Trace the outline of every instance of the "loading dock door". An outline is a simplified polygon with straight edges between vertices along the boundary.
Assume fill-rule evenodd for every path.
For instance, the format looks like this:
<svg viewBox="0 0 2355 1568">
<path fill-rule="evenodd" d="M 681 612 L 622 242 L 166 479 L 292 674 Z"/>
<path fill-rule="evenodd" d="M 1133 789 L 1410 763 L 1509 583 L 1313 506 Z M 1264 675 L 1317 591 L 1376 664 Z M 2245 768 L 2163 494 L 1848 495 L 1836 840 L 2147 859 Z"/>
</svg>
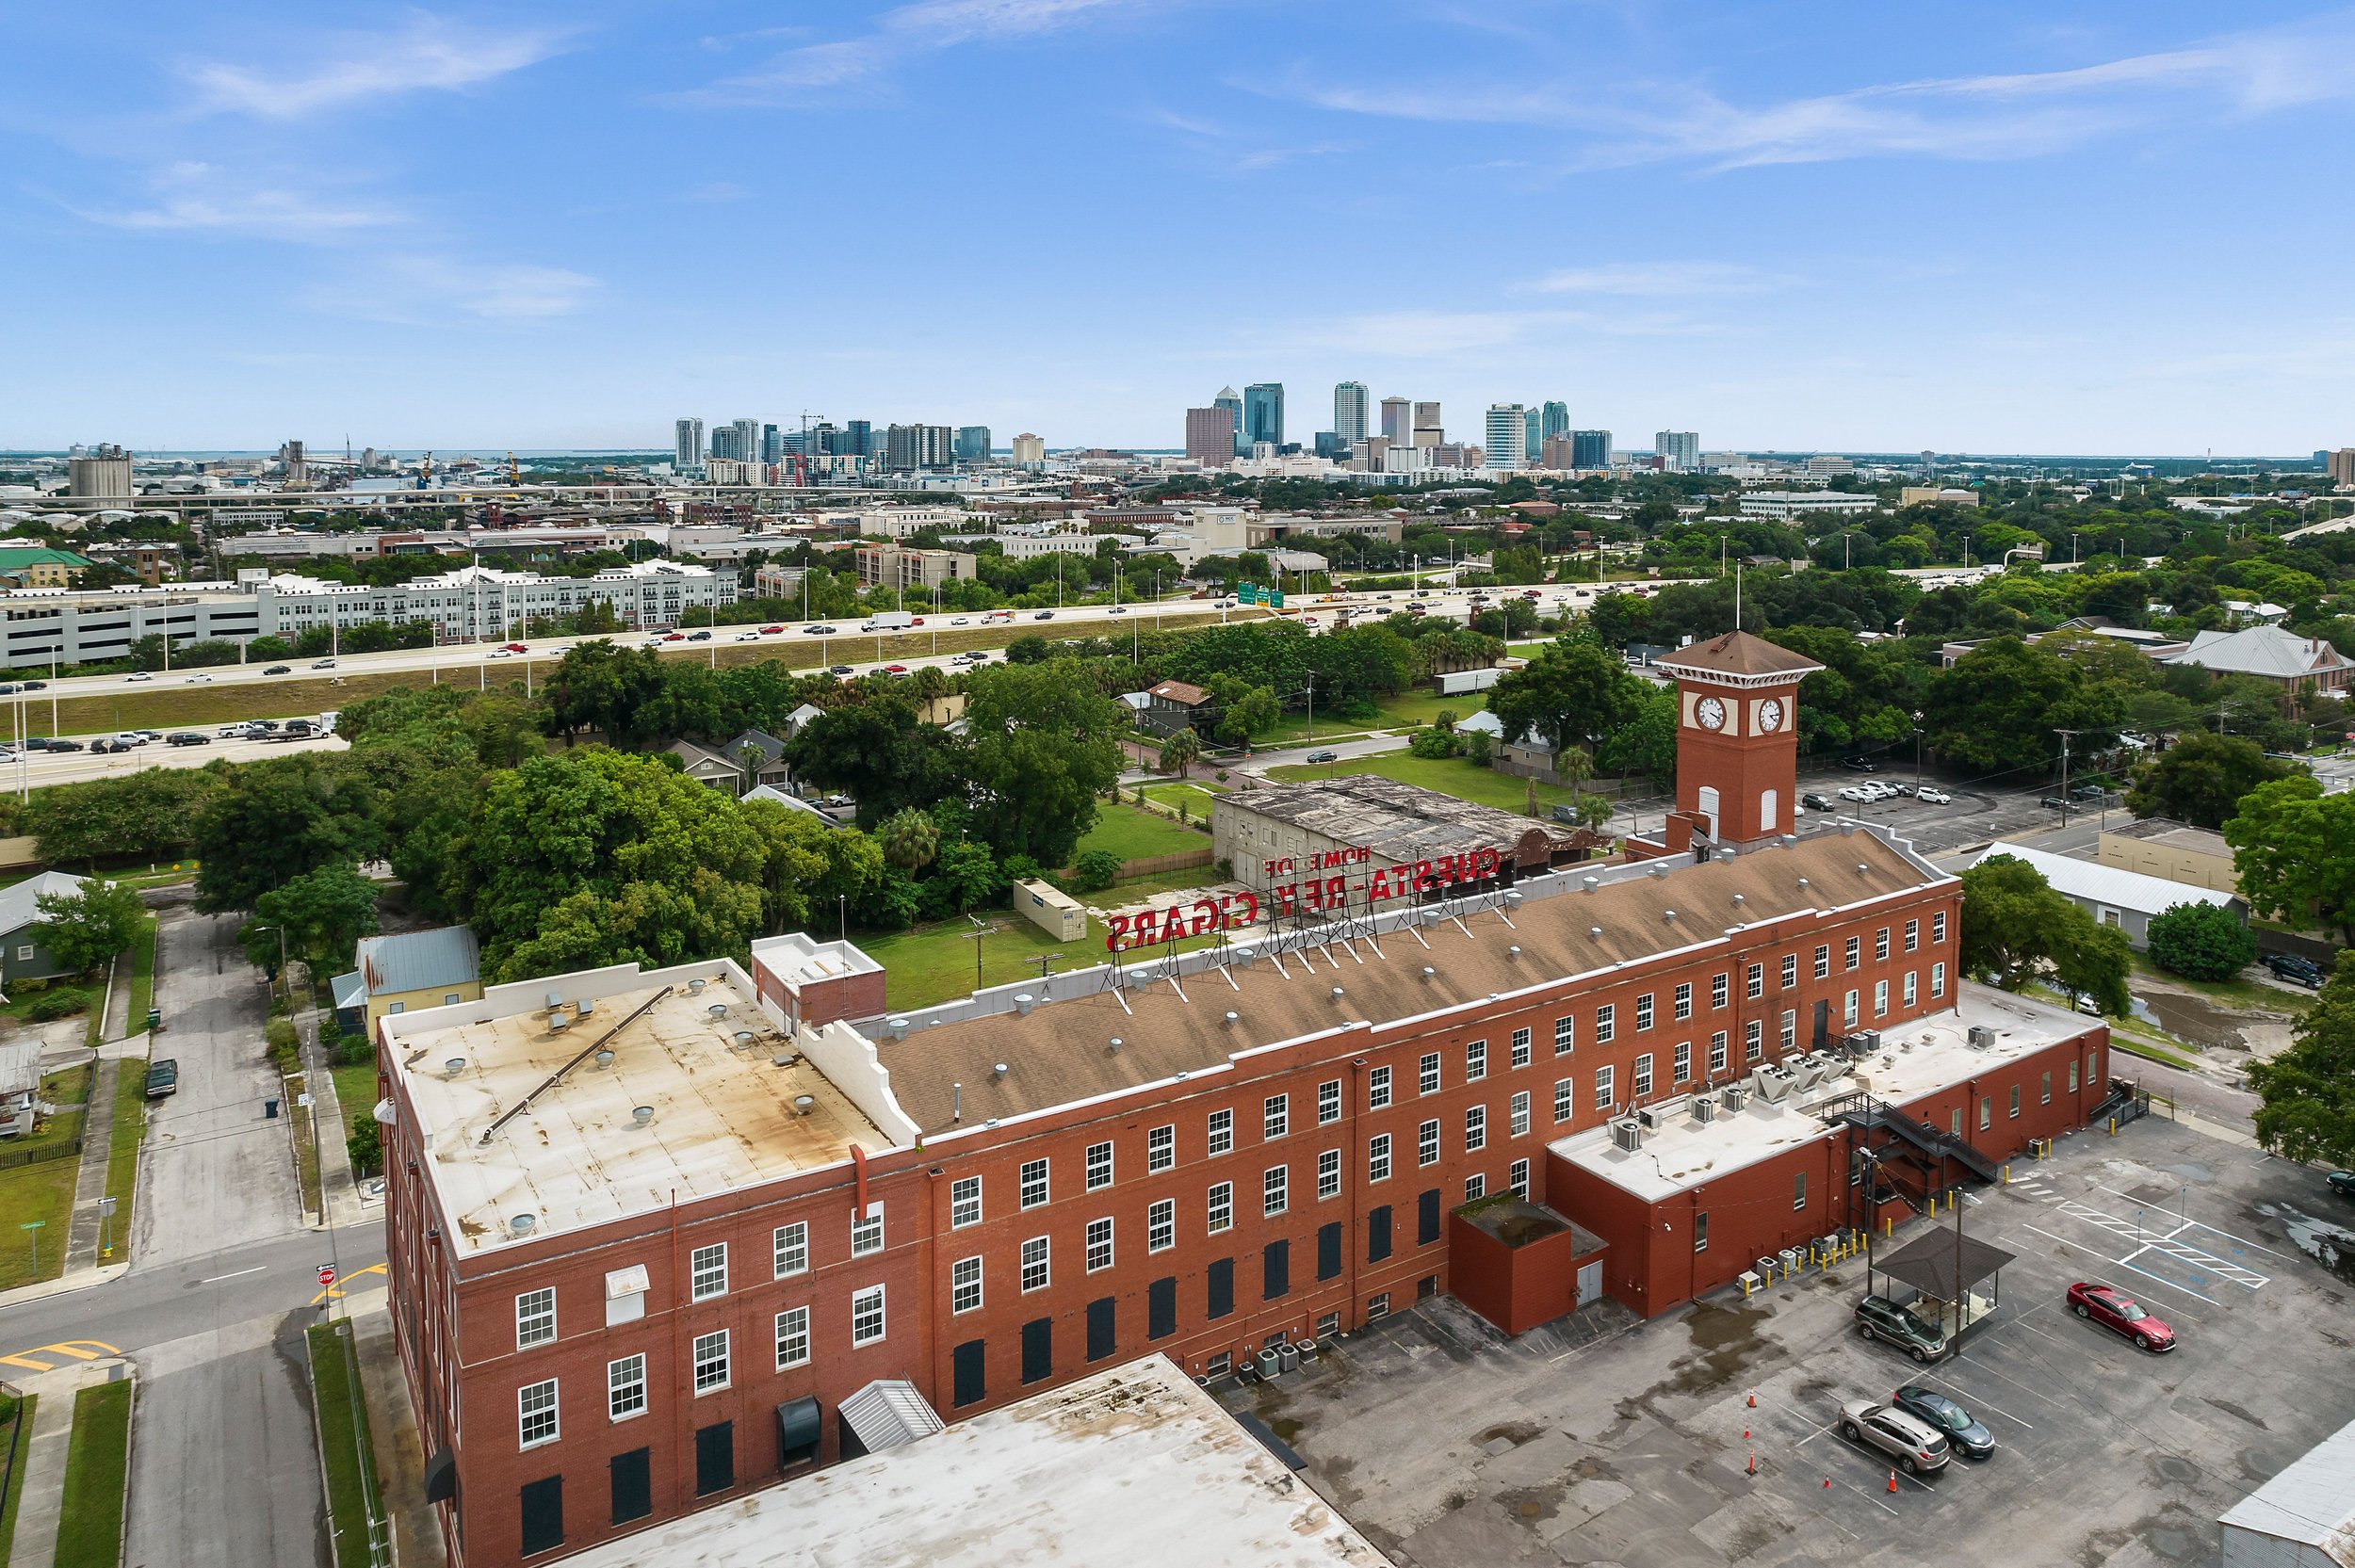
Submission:
<svg viewBox="0 0 2355 1568">
<path fill-rule="evenodd" d="M 1583 1307 L 1599 1299 L 1602 1292 L 1602 1260 L 1598 1258 L 1582 1265 L 1577 1271 L 1575 1285 L 1575 1306 Z"/>
</svg>

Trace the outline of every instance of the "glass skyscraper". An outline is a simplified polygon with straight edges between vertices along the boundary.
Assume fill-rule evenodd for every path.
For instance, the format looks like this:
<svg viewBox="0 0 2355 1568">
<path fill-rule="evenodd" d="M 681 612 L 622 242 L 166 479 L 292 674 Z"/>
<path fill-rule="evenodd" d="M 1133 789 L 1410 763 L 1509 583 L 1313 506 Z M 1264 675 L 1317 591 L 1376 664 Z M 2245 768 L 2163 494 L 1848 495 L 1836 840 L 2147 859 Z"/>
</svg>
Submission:
<svg viewBox="0 0 2355 1568">
<path fill-rule="evenodd" d="M 1610 465 L 1611 432 L 1607 430 L 1579 430 L 1572 432 L 1573 466 L 1581 470 L 1607 469 Z"/>
<path fill-rule="evenodd" d="M 1354 448 L 1355 444 L 1368 435 L 1371 407 L 1370 390 L 1363 382 L 1346 380 L 1337 384 L 1334 393 L 1334 419 L 1332 430 L 1345 449 Z"/>
<path fill-rule="evenodd" d="M 1249 450 L 1242 399 L 1229 384 L 1212 399 L 1211 407 L 1226 409 L 1231 416 L 1234 455 L 1244 455 Z"/>
<path fill-rule="evenodd" d="M 1486 412 L 1486 427 L 1485 465 L 1491 470 L 1502 471 L 1521 467 L 1528 426 L 1523 406 L 1519 404 L 1491 404 Z"/>
<path fill-rule="evenodd" d="M 1284 390 L 1281 383 L 1252 383 L 1244 391 L 1245 450 L 1259 442 L 1267 442 L 1279 448 L 1284 443 Z"/>
<path fill-rule="evenodd" d="M 1549 400 L 1542 405 L 1541 440 L 1567 434 L 1569 428 L 1567 403 L 1556 400 Z"/>
</svg>

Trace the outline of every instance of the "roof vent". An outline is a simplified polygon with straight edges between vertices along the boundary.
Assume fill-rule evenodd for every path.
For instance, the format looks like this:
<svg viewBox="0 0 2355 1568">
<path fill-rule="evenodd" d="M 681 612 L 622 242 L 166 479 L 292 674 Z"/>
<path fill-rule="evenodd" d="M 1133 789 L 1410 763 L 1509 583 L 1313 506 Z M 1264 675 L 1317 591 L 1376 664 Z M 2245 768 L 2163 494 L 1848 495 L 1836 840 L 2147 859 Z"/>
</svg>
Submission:
<svg viewBox="0 0 2355 1568">
<path fill-rule="evenodd" d="M 594 1009 L 594 998 L 584 997 L 576 1002 L 575 1010 L 577 1017 L 581 1020 L 586 1020 L 593 1015 Z"/>
<path fill-rule="evenodd" d="M 513 1235 L 519 1237 L 528 1235 L 536 1226 L 536 1217 L 528 1212 L 512 1216 L 509 1221 L 510 1228 Z"/>
<path fill-rule="evenodd" d="M 781 1046 L 771 1053 L 771 1065 L 782 1069 L 793 1065 L 796 1055 Z"/>
<path fill-rule="evenodd" d="M 728 1006 L 725 1002 L 708 1004 L 706 1010 L 709 1017 L 715 1020 L 723 1019 L 728 1015 Z"/>
<path fill-rule="evenodd" d="M 1796 834 L 1785 834 L 1780 836 L 1778 843 L 1784 848 L 1794 848 L 1798 841 Z"/>
<path fill-rule="evenodd" d="M 687 985 L 690 994 L 700 994 L 706 986 L 706 982 L 703 978 L 690 978 Z"/>
<path fill-rule="evenodd" d="M 552 1010 L 560 1008 L 563 1004 L 563 998 L 560 992 L 551 991 L 545 994 L 545 1006 Z"/>
<path fill-rule="evenodd" d="M 1839 826 L 1840 834 L 1844 837 L 1852 836 L 1855 830 L 1856 824 L 1850 820 L 1843 819 Z"/>
<path fill-rule="evenodd" d="M 739 1048 L 750 1044 L 755 1037 L 752 1031 L 744 1029 L 739 1029 L 734 1032 L 733 1039 L 736 1045 Z"/>
<path fill-rule="evenodd" d="M 1648 870 L 1648 875 L 1656 880 L 1665 880 L 1668 874 L 1666 865 L 1655 863 Z"/>
<path fill-rule="evenodd" d="M 1015 999 L 1015 1010 L 1018 1014 L 1027 1016 L 1036 1005 L 1034 997 L 1029 993 L 1017 994 Z"/>
<path fill-rule="evenodd" d="M 1800 890 L 1805 891 L 1810 885 L 1810 879 L 1802 877 L 1798 879 L 1797 885 Z"/>
<path fill-rule="evenodd" d="M 572 1021 L 568 1012 L 560 1010 L 550 1014 L 547 1026 L 554 1032 L 562 1032 L 569 1028 Z"/>
<path fill-rule="evenodd" d="M 1124 1043 L 1122 1037 L 1110 1037 L 1109 1044 L 1110 1050 L 1116 1055 L 1122 1050 Z"/>
<path fill-rule="evenodd" d="M 1597 891 L 1600 885 L 1600 879 L 1592 875 L 1582 876 L 1581 881 L 1584 892 L 1591 894 Z"/>
<path fill-rule="evenodd" d="M 1588 932 L 1589 938 L 1600 940 L 1604 933 L 1603 928 L 1597 926 L 1590 926 Z"/>
<path fill-rule="evenodd" d="M 1518 909 L 1524 900 L 1524 896 L 1517 891 L 1507 891 L 1503 896 L 1503 901 L 1507 908 Z"/>
<path fill-rule="evenodd" d="M 1345 988 L 1337 985 L 1330 989 L 1331 997 L 1337 1002 L 1341 1000 L 1345 994 Z"/>
<path fill-rule="evenodd" d="M 815 1109 L 815 1096 L 805 1093 L 795 1096 L 792 1103 L 795 1114 L 800 1117 L 809 1117 Z"/>
<path fill-rule="evenodd" d="M 993 1078 L 1002 1080 L 1010 1071 L 1009 1063 L 1001 1062 L 993 1064 Z"/>
<path fill-rule="evenodd" d="M 1256 962 L 1256 948 L 1248 945 L 1235 949 L 1234 960 L 1242 968 L 1250 969 Z"/>
<path fill-rule="evenodd" d="M 1860 874 L 1869 874 L 1870 870 L 1869 865 L 1865 863 L 1858 863 L 1856 869 Z"/>
<path fill-rule="evenodd" d="M 1731 901 L 1737 908 L 1746 904 L 1746 895 L 1736 891 L 1731 897 Z"/>
<path fill-rule="evenodd" d="M 655 1107 L 649 1105 L 641 1105 L 633 1108 L 632 1115 L 635 1125 L 642 1127 L 649 1125 L 655 1117 Z"/>
<path fill-rule="evenodd" d="M 1229 1010 L 1224 1013 L 1224 1021 L 1226 1026 L 1233 1026 L 1241 1021 L 1239 1012 Z"/>
<path fill-rule="evenodd" d="M 903 1016 L 888 1018 L 887 1026 L 892 1038 L 896 1040 L 905 1040 L 909 1027 L 909 1021 Z"/>
<path fill-rule="evenodd" d="M 601 1048 L 595 1054 L 595 1062 L 597 1069 L 601 1071 L 609 1068 L 615 1059 L 615 1054 L 610 1048 Z"/>
<path fill-rule="evenodd" d="M 1427 982 L 1436 978 L 1437 971 L 1434 965 L 1423 965 L 1421 969 L 1421 977 Z"/>
<path fill-rule="evenodd" d="M 444 1062 L 444 1075 L 446 1079 L 454 1081 L 462 1075 L 468 1064 L 465 1058 L 450 1058 Z"/>
<path fill-rule="evenodd" d="M 1520 957 L 1522 949 L 1519 945 L 1510 945 L 1506 950 L 1508 959 L 1517 960 Z"/>
</svg>

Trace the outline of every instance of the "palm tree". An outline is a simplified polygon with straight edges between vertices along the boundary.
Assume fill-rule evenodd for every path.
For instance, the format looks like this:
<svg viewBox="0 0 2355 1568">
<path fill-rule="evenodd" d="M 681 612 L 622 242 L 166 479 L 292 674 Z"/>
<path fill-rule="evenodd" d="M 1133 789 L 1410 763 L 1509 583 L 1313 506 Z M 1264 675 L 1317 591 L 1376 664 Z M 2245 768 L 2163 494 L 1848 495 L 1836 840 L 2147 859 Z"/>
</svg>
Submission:
<svg viewBox="0 0 2355 1568">
<path fill-rule="evenodd" d="M 1595 764 L 1591 753 L 1576 746 L 1557 751 L 1552 762 L 1553 771 L 1567 783 L 1570 787 L 1572 811 L 1577 812 L 1580 806 L 1579 784 L 1593 776 Z"/>
<path fill-rule="evenodd" d="M 1181 778 L 1186 777 L 1192 763 L 1200 757 L 1200 742 L 1192 728 L 1182 728 L 1171 734 L 1161 748 L 1160 764 L 1163 771 L 1176 770 Z"/>
<path fill-rule="evenodd" d="M 939 828 L 929 815 L 914 807 L 903 808 L 879 824 L 873 834 L 887 863 L 904 873 L 912 873 L 932 863 L 939 852 Z"/>
</svg>

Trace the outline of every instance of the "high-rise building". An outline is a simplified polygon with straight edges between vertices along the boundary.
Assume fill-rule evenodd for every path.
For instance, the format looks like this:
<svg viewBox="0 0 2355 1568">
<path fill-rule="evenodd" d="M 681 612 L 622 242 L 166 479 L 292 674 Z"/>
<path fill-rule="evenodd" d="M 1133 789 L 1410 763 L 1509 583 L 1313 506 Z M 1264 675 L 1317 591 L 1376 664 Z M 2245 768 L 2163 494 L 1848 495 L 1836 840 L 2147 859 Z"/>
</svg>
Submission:
<svg viewBox="0 0 2355 1568">
<path fill-rule="evenodd" d="M 1609 469 L 1611 457 L 1611 432 L 1607 430 L 1589 429 L 1571 432 L 1573 457 L 1572 467 L 1582 470 Z"/>
<path fill-rule="evenodd" d="M 761 422 L 752 418 L 738 418 L 732 422 L 736 436 L 734 457 L 748 462 L 760 461 Z"/>
<path fill-rule="evenodd" d="M 1566 402 L 1551 399 L 1542 405 L 1541 440 L 1567 434 L 1569 429 L 1568 413 Z"/>
<path fill-rule="evenodd" d="M 890 472 L 913 472 L 950 467 L 953 461 L 955 433 L 949 426 L 903 425 L 894 423 L 885 429 L 885 466 Z"/>
<path fill-rule="evenodd" d="M 1352 444 L 1344 441 L 1337 431 L 1322 430 L 1315 433 L 1313 445 L 1314 455 L 1335 461 L 1346 461 L 1350 455 Z"/>
<path fill-rule="evenodd" d="M 864 457 L 875 455 L 871 422 L 864 419 L 846 420 L 840 451 L 846 454 Z"/>
<path fill-rule="evenodd" d="M 1228 410 L 1233 423 L 1234 436 L 1233 456 L 1244 455 L 1247 450 L 1246 429 L 1242 398 L 1229 384 L 1221 390 L 1212 400 L 1212 406 Z"/>
<path fill-rule="evenodd" d="M 1437 401 L 1419 401 L 1413 404 L 1412 444 L 1418 447 L 1434 448 L 1443 444 L 1445 439 L 1441 417 L 1440 404 Z"/>
<path fill-rule="evenodd" d="M 2355 447 L 2347 447 L 2329 452 L 2327 463 L 2328 477 L 2333 485 L 2355 485 Z"/>
<path fill-rule="evenodd" d="M 785 454 L 784 435 L 775 424 L 764 424 L 761 428 L 759 454 L 759 461 L 765 464 L 771 464 L 780 461 Z"/>
<path fill-rule="evenodd" d="M 1345 380 L 1337 384 L 1334 393 L 1334 415 L 1333 431 L 1344 448 L 1351 448 L 1370 432 L 1370 390 L 1362 381 Z"/>
<path fill-rule="evenodd" d="M 1485 466 L 1497 471 L 1508 471 L 1520 467 L 1527 425 L 1524 407 L 1518 403 L 1490 404 L 1486 413 L 1484 455 Z"/>
<path fill-rule="evenodd" d="M 83 451 L 77 450 L 69 460 L 69 495 L 77 498 L 129 498 L 133 493 L 131 457 L 123 447 L 108 443 Z"/>
<path fill-rule="evenodd" d="M 1412 406 L 1407 398 L 1393 396 L 1383 399 L 1380 406 L 1381 434 L 1393 448 L 1413 446 Z"/>
<path fill-rule="evenodd" d="M 1245 443 L 1255 445 L 1262 441 L 1279 448 L 1284 443 L 1284 390 L 1281 383 L 1251 383 L 1244 391 Z"/>
<path fill-rule="evenodd" d="M 992 454 L 992 436 L 990 428 L 984 426 L 966 426 L 958 428 L 955 440 L 955 458 L 958 462 L 976 463 L 988 461 Z"/>
<path fill-rule="evenodd" d="M 284 445 L 280 454 L 284 469 L 284 485 L 289 489 L 303 489 L 309 486 L 305 443 L 299 440 L 290 440 Z"/>
<path fill-rule="evenodd" d="M 1575 446 L 1571 436 L 1567 432 L 1544 438 L 1541 450 L 1540 466 L 1550 470 L 1568 470 L 1575 467 Z"/>
<path fill-rule="evenodd" d="M 1018 464 L 1043 464 L 1046 456 L 1043 439 L 1034 433 L 1023 432 L 1014 437 L 1011 445 L 1012 460 Z"/>
<path fill-rule="evenodd" d="M 1533 465 L 1536 463 L 1541 454 L 1542 445 L 1541 410 L 1532 405 L 1524 410 L 1525 436 L 1522 451 L 1525 461 Z"/>
<path fill-rule="evenodd" d="M 743 461 L 743 455 L 738 447 L 738 433 L 734 424 L 714 427 L 711 430 L 709 455 L 711 461 Z"/>
<path fill-rule="evenodd" d="M 1232 411 L 1221 404 L 1186 410 L 1185 455 L 1208 467 L 1225 467 L 1235 456 L 1235 440 Z"/>
<path fill-rule="evenodd" d="M 704 462 L 705 424 L 700 417 L 683 417 L 674 420 L 674 466 L 680 469 L 698 467 Z"/>
<path fill-rule="evenodd" d="M 1699 468 L 1699 440 L 1697 432 L 1662 430 L 1655 434 L 1655 455 L 1665 460 L 1665 466 L 1678 471 L 1692 472 Z"/>
</svg>

